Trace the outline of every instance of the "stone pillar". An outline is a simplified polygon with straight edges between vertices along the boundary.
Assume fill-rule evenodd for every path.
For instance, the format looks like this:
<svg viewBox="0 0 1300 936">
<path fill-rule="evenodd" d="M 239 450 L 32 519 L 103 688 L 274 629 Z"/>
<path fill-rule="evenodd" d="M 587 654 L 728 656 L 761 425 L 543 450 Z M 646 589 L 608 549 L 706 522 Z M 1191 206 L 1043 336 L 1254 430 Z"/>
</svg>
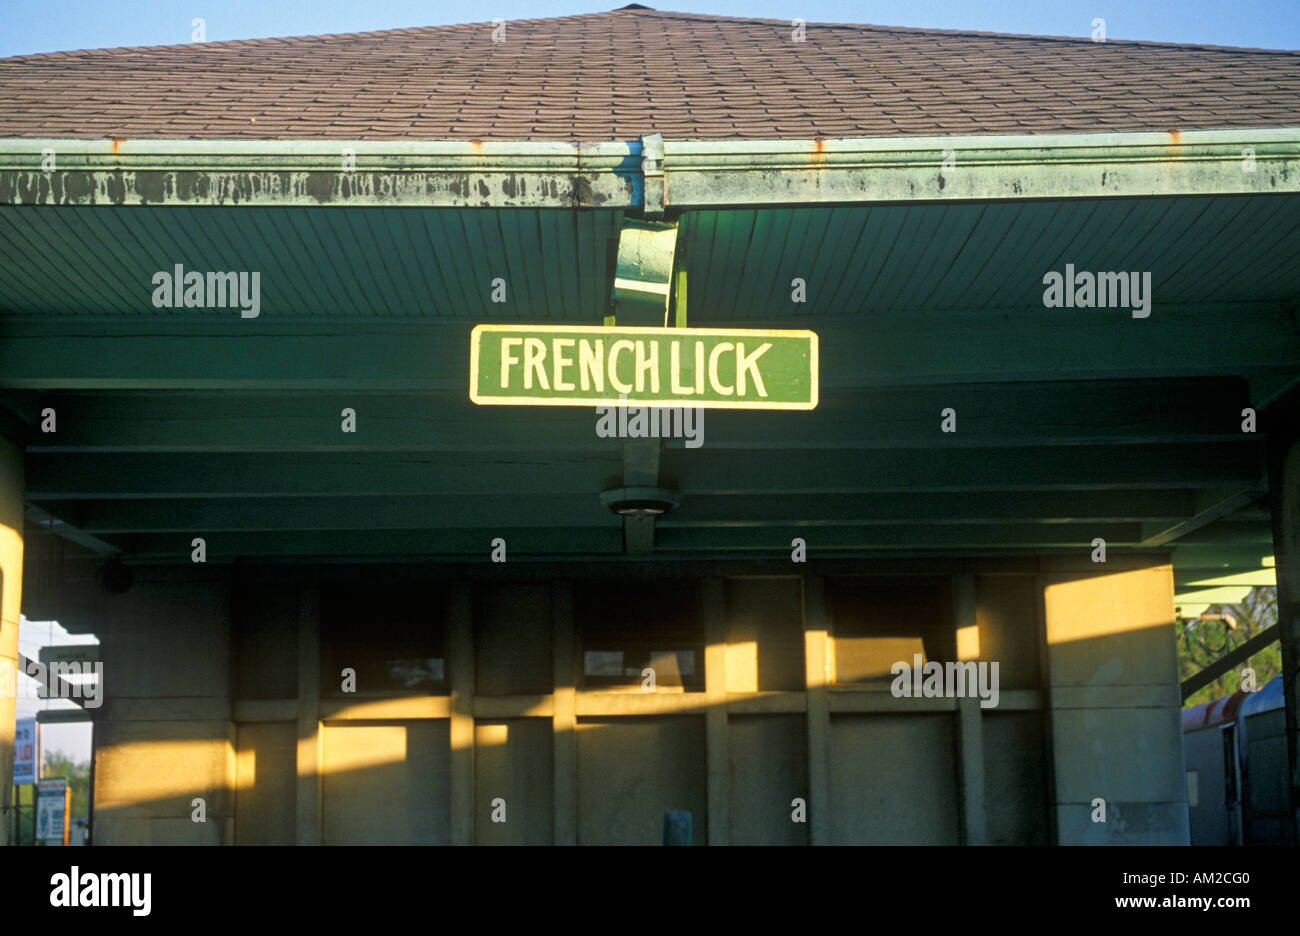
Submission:
<svg viewBox="0 0 1300 936">
<path fill-rule="evenodd" d="M 1091 563 L 1086 553 L 1080 560 L 1043 560 L 1042 586 L 1049 685 L 1048 698 L 1053 750 L 1057 839 L 1060 844 L 1189 844 L 1189 831 L 1180 716 L 1181 705 L 1175 643 L 1172 566 L 1146 557 L 1111 557 L 1107 563 Z"/>
<path fill-rule="evenodd" d="M 815 845 L 830 845 L 830 768 L 829 755 L 830 741 L 829 688 L 832 678 L 829 659 L 830 632 L 827 619 L 824 578 L 817 576 L 806 576 L 803 585 L 803 620 L 806 671 L 805 675 L 808 758 L 808 785 L 809 843 Z"/>
<path fill-rule="evenodd" d="M 577 637 L 574 624 L 574 583 L 566 580 L 552 583 L 553 663 L 553 718 L 552 723 L 554 750 L 553 757 L 554 843 L 558 845 L 576 845 L 578 825 L 578 787 L 576 692 L 577 682 Z"/>
<path fill-rule="evenodd" d="M 473 711 L 474 683 L 472 595 L 470 582 L 460 581 L 453 586 L 448 609 L 448 657 L 447 662 L 450 691 L 450 755 L 451 843 L 457 845 L 471 845 L 474 841 L 474 746 L 475 721 Z"/>
<path fill-rule="evenodd" d="M 300 845 L 321 845 L 322 760 L 321 755 L 322 730 L 320 720 L 321 648 L 320 617 L 320 589 L 316 582 L 303 587 L 299 597 L 298 644 L 298 692 L 296 770 L 296 843 Z"/>
<path fill-rule="evenodd" d="M 979 697 L 968 697 L 957 700 L 963 823 L 963 843 L 969 845 L 987 844 L 987 820 L 985 804 L 985 770 L 982 713 Z M 957 655 L 960 662 L 979 662 L 981 658 L 975 579 L 973 575 L 962 575 L 954 577 L 953 592 Z"/>
<path fill-rule="evenodd" d="M 706 745 L 708 812 L 707 833 L 709 845 L 728 845 L 730 838 L 730 790 L 729 723 L 727 707 L 727 642 L 725 612 L 725 587 L 722 577 L 710 577 L 702 583 L 702 610 L 705 628 L 705 693 L 708 706 L 706 714 Z"/>
<path fill-rule="evenodd" d="M 10 811 L 12 788 L 16 698 L 18 688 L 18 631 L 21 597 L 23 551 L 23 503 L 24 481 L 21 448 L 0 436 L 0 802 L 5 808 L 0 814 L 0 845 L 8 844 L 10 834 Z"/>
</svg>

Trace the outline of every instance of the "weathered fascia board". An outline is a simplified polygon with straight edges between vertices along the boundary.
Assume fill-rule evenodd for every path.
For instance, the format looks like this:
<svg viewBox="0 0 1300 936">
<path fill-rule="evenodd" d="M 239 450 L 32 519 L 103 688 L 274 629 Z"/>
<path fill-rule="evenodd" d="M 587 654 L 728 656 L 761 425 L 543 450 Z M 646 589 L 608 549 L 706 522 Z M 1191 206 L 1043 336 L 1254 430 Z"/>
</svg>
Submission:
<svg viewBox="0 0 1300 936">
<path fill-rule="evenodd" d="M 907 137 L 770 141 L 664 141 L 665 202 L 669 208 L 723 207 L 733 205 L 1115 197 L 1279 193 L 1300 191 L 1300 128 L 1251 129 L 1015 136 Z"/>
<path fill-rule="evenodd" d="M 0 204 L 154 204 L 475 207 L 645 207 L 647 216 L 658 216 L 664 209 L 739 205 L 1279 193 L 1300 191 L 1300 127 L 1049 135 L 856 138 L 755 141 L 660 140 L 654 133 L 640 140 L 590 143 L 435 141 L 223 141 L 124 139 L 0 138 Z"/>
<path fill-rule="evenodd" d="M 218 141 L 131 139 L 66 139 L 0 138 L 0 204 L 348 206 L 620 208 L 643 202 L 640 142 L 566 143 L 562 142 L 382 141 Z"/>
</svg>

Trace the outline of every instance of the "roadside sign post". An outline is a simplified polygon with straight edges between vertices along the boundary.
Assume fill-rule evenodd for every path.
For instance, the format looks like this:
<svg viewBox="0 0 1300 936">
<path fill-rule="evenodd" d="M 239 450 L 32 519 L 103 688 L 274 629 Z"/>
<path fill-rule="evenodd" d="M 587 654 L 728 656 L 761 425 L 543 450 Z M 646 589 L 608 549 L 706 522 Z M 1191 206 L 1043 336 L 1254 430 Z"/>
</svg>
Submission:
<svg viewBox="0 0 1300 936">
<path fill-rule="evenodd" d="M 34 818 L 38 753 L 38 727 L 36 718 L 21 718 L 15 722 L 12 798 L 14 818 L 11 828 L 10 844 L 30 844 L 24 832 L 25 823 L 34 830 Z M 30 802 L 23 804 L 23 787 L 30 789 L 27 798 Z"/>
<path fill-rule="evenodd" d="M 49 645 L 41 647 L 38 652 L 39 662 L 44 665 L 59 663 L 65 664 L 78 663 L 88 670 L 93 664 L 101 661 L 101 644 L 76 644 L 74 645 Z"/>
<path fill-rule="evenodd" d="M 38 698 L 49 698 L 52 691 L 56 697 L 72 699 L 83 698 L 95 691 L 96 677 L 96 667 L 100 662 L 101 647 L 97 644 L 78 645 L 54 645 L 42 647 L 39 652 L 39 662 L 46 670 L 38 680 L 37 691 Z M 92 678 L 75 683 L 65 677 L 80 674 Z"/>
<path fill-rule="evenodd" d="M 46 845 L 59 844 L 66 846 L 68 842 L 68 829 L 70 810 L 70 790 L 65 777 L 39 780 L 36 810 L 36 840 Z"/>
<path fill-rule="evenodd" d="M 15 730 L 13 774 L 13 784 L 18 786 L 36 783 L 36 765 L 37 729 L 36 718 L 17 719 Z"/>
</svg>

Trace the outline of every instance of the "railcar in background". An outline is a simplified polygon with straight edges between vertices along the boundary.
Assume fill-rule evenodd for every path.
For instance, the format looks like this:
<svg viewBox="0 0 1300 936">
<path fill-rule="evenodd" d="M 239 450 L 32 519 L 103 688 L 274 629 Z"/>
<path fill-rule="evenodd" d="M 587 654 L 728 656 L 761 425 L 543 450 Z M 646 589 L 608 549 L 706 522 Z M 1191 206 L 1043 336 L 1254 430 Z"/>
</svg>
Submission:
<svg viewBox="0 0 1300 936">
<path fill-rule="evenodd" d="M 1191 845 L 1230 845 L 1297 844 L 1290 814 L 1285 718 L 1282 679 L 1280 674 L 1255 692 L 1242 691 L 1183 710 L 1182 719 Z"/>
</svg>

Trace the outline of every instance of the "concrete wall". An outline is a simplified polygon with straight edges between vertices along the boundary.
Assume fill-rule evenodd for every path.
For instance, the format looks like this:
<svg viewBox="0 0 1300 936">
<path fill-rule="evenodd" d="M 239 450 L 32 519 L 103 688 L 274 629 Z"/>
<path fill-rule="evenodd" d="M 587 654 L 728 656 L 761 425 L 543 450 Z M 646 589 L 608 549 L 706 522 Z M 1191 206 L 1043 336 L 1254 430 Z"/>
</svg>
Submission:
<svg viewBox="0 0 1300 936">
<path fill-rule="evenodd" d="M 909 714 L 905 715 L 843 715 L 831 717 L 831 841 L 835 844 L 960 844 L 960 815 L 954 716 L 938 714 Z"/>
<path fill-rule="evenodd" d="M 295 722 L 251 722 L 238 725 L 236 741 L 235 841 L 240 844 L 275 845 L 291 845 L 295 843 L 296 823 L 297 746 Z"/>
<path fill-rule="evenodd" d="M 737 845 L 803 845 L 809 842 L 808 823 L 792 822 L 796 798 L 808 801 L 807 731 L 804 716 L 798 715 L 738 716 L 729 718 L 730 789 L 730 843 Z"/>
<path fill-rule="evenodd" d="M 583 719 L 578 725 L 579 844 L 653 844 L 661 842 L 664 812 L 672 810 L 689 810 L 693 816 L 693 842 L 699 844 L 707 843 L 707 827 L 704 725 L 700 717 L 687 716 L 676 718 Z"/>
<path fill-rule="evenodd" d="M 479 719 L 475 726 L 474 769 L 475 791 L 475 839 L 476 844 L 525 845 L 550 844 L 553 840 L 552 728 L 549 720 L 536 718 L 491 721 Z"/>
<path fill-rule="evenodd" d="M 551 613 L 550 589 L 545 585 L 505 585 L 495 588 L 479 588 L 475 592 L 474 626 L 475 693 L 479 695 L 505 695 L 550 692 L 552 676 Z"/>
<path fill-rule="evenodd" d="M 234 841 L 236 726 L 230 715 L 230 585 L 223 570 L 192 572 L 144 568 L 136 571 L 134 586 L 124 595 L 96 597 L 90 612 L 103 646 L 103 705 L 94 714 L 94 840 L 96 844 L 220 844 Z M 196 822 L 195 798 L 201 799 L 204 821 Z"/>
<path fill-rule="evenodd" d="M 1062 562 L 1060 573 L 1043 575 L 1046 647 L 1048 660 L 1057 839 L 1061 844 L 1189 844 L 1189 835 L 1172 599 L 1172 568 L 1167 565 L 1112 564 L 1113 571 L 1098 575 L 1096 567 L 1074 569 Z M 1105 821 L 1099 821 L 1101 802 L 1105 805 Z"/>
<path fill-rule="evenodd" d="M 1023 574 L 975 575 L 976 613 L 979 659 L 998 661 L 1001 701 L 999 709 L 982 711 L 979 717 L 984 770 L 983 806 L 985 817 L 985 843 L 999 845 L 1023 844 L 1042 845 L 1052 842 L 1048 780 L 1051 760 L 1047 745 L 1049 735 L 1046 716 L 1039 706 L 1018 710 L 1012 707 L 1022 698 L 1041 703 L 1045 662 L 1041 634 L 1042 591 L 1035 576 Z"/>
<path fill-rule="evenodd" d="M 725 588 L 726 654 L 726 690 L 732 692 L 777 691 L 801 691 L 804 687 L 804 668 L 800 579 L 791 577 L 728 579 Z"/>
<path fill-rule="evenodd" d="M 354 724 L 325 723 L 323 734 L 322 840 L 324 844 L 447 844 L 450 840 L 450 770 L 448 722 L 439 720 Z"/>
<path fill-rule="evenodd" d="M 394 599 L 363 603 L 322 633 L 320 607 L 330 596 L 310 577 L 278 582 L 274 569 L 232 586 L 220 571 L 182 570 L 145 574 L 126 595 L 90 601 L 104 628 L 107 699 L 96 732 L 96 840 L 101 842 L 384 843 L 658 843 L 666 810 L 691 810 L 696 843 L 998 843 L 1186 841 L 1187 827 L 1172 636 L 1172 580 L 1167 567 L 1071 568 L 1045 561 L 945 575 L 928 565 L 889 575 L 737 576 L 674 582 L 658 612 L 653 579 L 637 593 L 636 653 L 655 646 L 658 616 L 670 617 L 669 644 L 705 643 L 693 692 L 670 680 L 648 693 L 635 681 L 587 685 L 583 673 L 584 627 L 596 627 L 602 647 L 620 639 L 618 628 L 575 601 L 581 582 L 404 582 Z M 887 664 L 902 657 L 898 640 L 917 644 L 928 660 L 998 661 L 1002 694 L 997 709 L 982 709 L 974 699 L 893 697 Z M 389 658 L 441 653 L 447 662 L 443 685 L 342 694 L 336 669 L 347 662 L 349 647 L 362 647 L 372 686 Z M 382 573 L 350 578 L 346 588 L 384 590 Z M 1089 819 L 1093 796 L 1107 799 L 1107 824 Z M 194 796 L 205 797 L 208 822 L 189 821 Z M 386 636 L 380 653 L 364 642 L 371 629 Z"/>
<path fill-rule="evenodd" d="M 1049 792 L 1047 786 L 1048 753 L 1042 714 L 1034 711 L 986 713 L 982 718 L 984 769 L 985 773 L 983 805 L 986 815 L 987 845 L 1045 845 L 1051 842 L 1052 832 L 1049 821 Z"/>
</svg>

